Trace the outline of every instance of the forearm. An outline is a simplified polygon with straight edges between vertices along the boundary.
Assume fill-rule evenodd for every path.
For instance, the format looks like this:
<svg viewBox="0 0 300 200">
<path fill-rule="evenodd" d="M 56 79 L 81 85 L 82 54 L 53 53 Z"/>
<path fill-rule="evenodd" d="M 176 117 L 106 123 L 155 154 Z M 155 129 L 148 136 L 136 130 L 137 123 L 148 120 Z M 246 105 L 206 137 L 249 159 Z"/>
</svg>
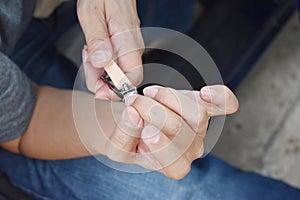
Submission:
<svg viewBox="0 0 300 200">
<path fill-rule="evenodd" d="M 64 90 L 60 90 L 48 87 L 40 87 L 37 91 L 38 96 L 33 116 L 27 131 L 22 137 L 19 142 L 19 152 L 24 155 L 39 159 L 65 159 L 82 157 L 91 155 L 92 154 L 103 154 L 106 139 L 105 134 L 110 134 L 113 130 L 115 126 L 112 116 L 109 111 L 110 103 L 106 101 L 97 101 L 94 106 L 94 99 L 92 95 L 80 92 L 75 92 L 76 98 L 76 109 L 77 114 L 76 123 L 73 117 L 72 104 L 72 91 Z M 101 113 L 105 113 L 106 118 L 101 118 L 102 122 L 99 123 L 106 125 L 105 130 L 99 129 L 98 124 L 94 122 L 99 118 Z M 94 107 L 97 115 L 96 115 L 91 111 Z M 105 122 L 102 120 L 108 120 Z"/>
</svg>

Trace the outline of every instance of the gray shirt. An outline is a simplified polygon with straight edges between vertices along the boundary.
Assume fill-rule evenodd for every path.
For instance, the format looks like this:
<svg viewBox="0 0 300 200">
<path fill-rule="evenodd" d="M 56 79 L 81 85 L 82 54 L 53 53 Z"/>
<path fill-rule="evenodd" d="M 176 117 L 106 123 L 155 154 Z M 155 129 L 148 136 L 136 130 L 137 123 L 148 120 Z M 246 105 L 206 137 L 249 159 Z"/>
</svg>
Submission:
<svg viewBox="0 0 300 200">
<path fill-rule="evenodd" d="M 26 76 L 5 54 L 8 55 L 12 52 L 17 41 L 26 28 L 31 19 L 35 5 L 35 0 L 1 0 L 0 3 L 0 143 L 10 141 L 19 137 L 24 134 L 30 122 L 35 105 L 36 99 L 35 91 L 30 81 Z"/>
</svg>

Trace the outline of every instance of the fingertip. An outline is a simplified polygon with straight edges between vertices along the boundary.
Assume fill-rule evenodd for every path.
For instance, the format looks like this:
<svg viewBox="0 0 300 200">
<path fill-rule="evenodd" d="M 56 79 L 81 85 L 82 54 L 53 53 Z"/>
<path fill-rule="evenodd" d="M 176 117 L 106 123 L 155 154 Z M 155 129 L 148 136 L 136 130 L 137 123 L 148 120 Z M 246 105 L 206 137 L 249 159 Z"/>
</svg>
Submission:
<svg viewBox="0 0 300 200">
<path fill-rule="evenodd" d="M 213 99 L 213 98 L 215 95 L 215 91 L 212 90 L 214 89 L 210 88 L 212 87 L 207 86 L 203 87 L 200 91 L 200 95 L 201 99 L 209 103 L 211 103 Z"/>
<path fill-rule="evenodd" d="M 239 109 L 239 102 L 237 98 L 235 96 L 231 106 L 231 109 L 229 109 L 227 114 L 231 114 L 236 113 Z"/>
<path fill-rule="evenodd" d="M 129 119 L 132 125 L 136 126 L 140 128 L 143 126 L 143 121 L 140 115 L 134 107 L 130 106 L 126 108 L 126 111 L 128 114 Z"/>
<path fill-rule="evenodd" d="M 98 81 L 100 82 L 104 85 L 99 84 L 101 85 L 98 90 L 96 90 L 95 94 L 95 98 L 101 100 L 118 101 L 120 101 L 120 97 L 119 97 L 115 94 L 116 93 L 112 91 L 109 86 L 102 81 Z"/>
<path fill-rule="evenodd" d="M 98 82 L 96 88 L 95 97 L 96 99 L 103 100 L 110 100 L 109 96 L 108 93 L 109 95 L 109 90 L 110 90 L 108 86 L 102 82 L 102 84 Z"/>
<path fill-rule="evenodd" d="M 153 98 L 157 95 L 158 91 L 159 90 L 157 86 L 150 86 L 143 89 L 143 94 L 148 97 Z"/>
<path fill-rule="evenodd" d="M 124 102 L 125 100 L 125 105 L 127 106 L 131 106 L 135 101 L 137 99 L 138 95 L 132 94 L 134 95 L 129 95 L 125 97 Z"/>
<path fill-rule="evenodd" d="M 217 106 L 219 111 L 213 114 L 214 116 L 217 115 L 232 114 L 238 111 L 239 107 L 239 103 L 237 98 L 235 95 L 227 86 L 223 85 L 215 85 L 213 86 L 207 86 L 202 88 L 200 92 L 201 99 L 215 106 Z"/>
<path fill-rule="evenodd" d="M 145 144 L 149 147 L 152 145 L 158 144 L 160 140 L 161 136 L 161 134 L 160 130 L 155 127 L 155 126 L 150 125 L 146 125 L 143 130 L 141 134 L 142 139 Z"/>
</svg>

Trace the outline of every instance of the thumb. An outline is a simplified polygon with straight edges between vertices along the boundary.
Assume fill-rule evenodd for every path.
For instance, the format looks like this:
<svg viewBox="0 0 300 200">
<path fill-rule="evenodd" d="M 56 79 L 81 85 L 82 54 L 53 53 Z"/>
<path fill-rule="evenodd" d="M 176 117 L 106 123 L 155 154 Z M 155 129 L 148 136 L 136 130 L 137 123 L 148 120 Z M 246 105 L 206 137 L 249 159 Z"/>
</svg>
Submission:
<svg viewBox="0 0 300 200">
<path fill-rule="evenodd" d="M 200 96 L 203 101 L 206 108 L 210 116 L 216 116 L 228 114 L 231 114 L 236 113 L 239 107 L 239 103 L 236 97 L 231 90 L 227 87 L 223 85 L 216 85 L 214 86 L 207 86 L 203 87 L 200 91 Z"/>
<path fill-rule="evenodd" d="M 92 43 L 91 41 L 90 44 L 87 44 L 89 49 L 90 61 L 93 67 L 98 68 L 103 68 L 109 64 L 113 58 L 112 47 L 109 39 L 104 39 L 103 41 L 98 39 L 92 39 Z"/>
</svg>

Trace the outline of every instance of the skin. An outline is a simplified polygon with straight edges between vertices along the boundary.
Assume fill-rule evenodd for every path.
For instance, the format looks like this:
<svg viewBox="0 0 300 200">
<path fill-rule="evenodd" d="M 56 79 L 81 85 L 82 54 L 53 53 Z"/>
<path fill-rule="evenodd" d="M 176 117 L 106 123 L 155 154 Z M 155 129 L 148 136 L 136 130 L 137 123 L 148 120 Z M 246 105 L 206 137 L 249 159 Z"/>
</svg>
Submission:
<svg viewBox="0 0 300 200">
<path fill-rule="evenodd" d="M 87 45 L 84 49 L 87 51 L 87 55 L 83 61 L 86 63 L 84 68 L 87 86 L 90 91 L 96 94 L 96 98 L 108 100 L 110 96 L 110 90 L 99 77 L 103 74 L 104 68 L 113 58 L 133 84 L 137 85 L 141 83 L 143 78 L 142 57 L 144 46 L 143 39 L 140 30 L 140 21 L 137 12 L 136 0 L 95 0 L 91 1 L 83 0 L 77 0 L 77 11 L 80 24 L 84 33 Z"/>
<path fill-rule="evenodd" d="M 105 155 L 117 162 L 137 164 L 143 167 L 157 171 L 172 179 L 179 180 L 188 174 L 192 162 L 203 154 L 203 142 L 210 117 L 214 116 L 235 113 L 238 108 L 238 101 L 232 92 L 224 86 L 213 86 L 205 87 L 200 91 L 178 91 L 168 88 L 156 87 L 146 88 L 144 92 L 145 96 L 132 96 L 126 100 L 126 105 L 119 102 L 102 101 L 115 99 L 115 95 L 98 77 L 104 73 L 104 68 L 113 58 L 135 86 L 142 81 L 143 75 L 141 55 L 142 57 L 143 41 L 140 31 L 126 31 L 141 27 L 137 13 L 135 0 L 78 0 L 78 16 L 88 45 L 83 49 L 83 60 L 87 86 L 100 100 L 95 100 L 95 96 L 77 91 L 61 90 L 49 87 L 36 86 L 37 100 L 34 112 L 28 128 L 23 136 L 12 141 L 0 144 L 6 150 L 33 158 L 47 160 L 68 159 L 100 154 Z M 76 95 L 76 105 L 72 107 L 72 101 Z M 113 103 L 114 112 L 110 109 Z"/>
<path fill-rule="evenodd" d="M 76 99 L 76 107 L 80 109 L 81 124 L 75 124 L 74 114 L 72 110 L 72 91 L 55 89 L 50 87 L 42 87 L 36 86 L 38 97 L 32 119 L 26 132 L 22 137 L 6 143 L 2 143 L 1 147 L 15 153 L 19 153 L 32 158 L 51 160 L 76 158 L 99 154 L 105 155 L 115 161 L 125 163 L 134 163 L 146 168 L 156 170 L 170 178 L 178 180 L 188 174 L 192 162 L 203 154 L 203 139 L 205 135 L 209 118 L 213 115 L 231 114 L 238 109 L 238 103 L 236 98 L 230 90 L 224 86 L 212 86 L 204 88 L 200 91 L 177 91 L 173 89 L 158 87 L 145 88 L 145 96 L 134 96 L 129 99 L 126 106 L 120 102 L 115 102 L 114 107 L 116 112 L 112 113 L 110 101 L 95 100 L 93 96 L 89 94 L 75 91 Z M 99 129 L 98 124 L 93 123 L 92 117 L 95 116 L 103 128 Z M 215 91 L 216 95 L 203 95 L 205 90 Z M 93 112 L 86 112 L 91 105 Z M 153 97 L 153 89 L 158 92 Z M 216 113 L 207 110 L 216 110 Z"/>
</svg>

